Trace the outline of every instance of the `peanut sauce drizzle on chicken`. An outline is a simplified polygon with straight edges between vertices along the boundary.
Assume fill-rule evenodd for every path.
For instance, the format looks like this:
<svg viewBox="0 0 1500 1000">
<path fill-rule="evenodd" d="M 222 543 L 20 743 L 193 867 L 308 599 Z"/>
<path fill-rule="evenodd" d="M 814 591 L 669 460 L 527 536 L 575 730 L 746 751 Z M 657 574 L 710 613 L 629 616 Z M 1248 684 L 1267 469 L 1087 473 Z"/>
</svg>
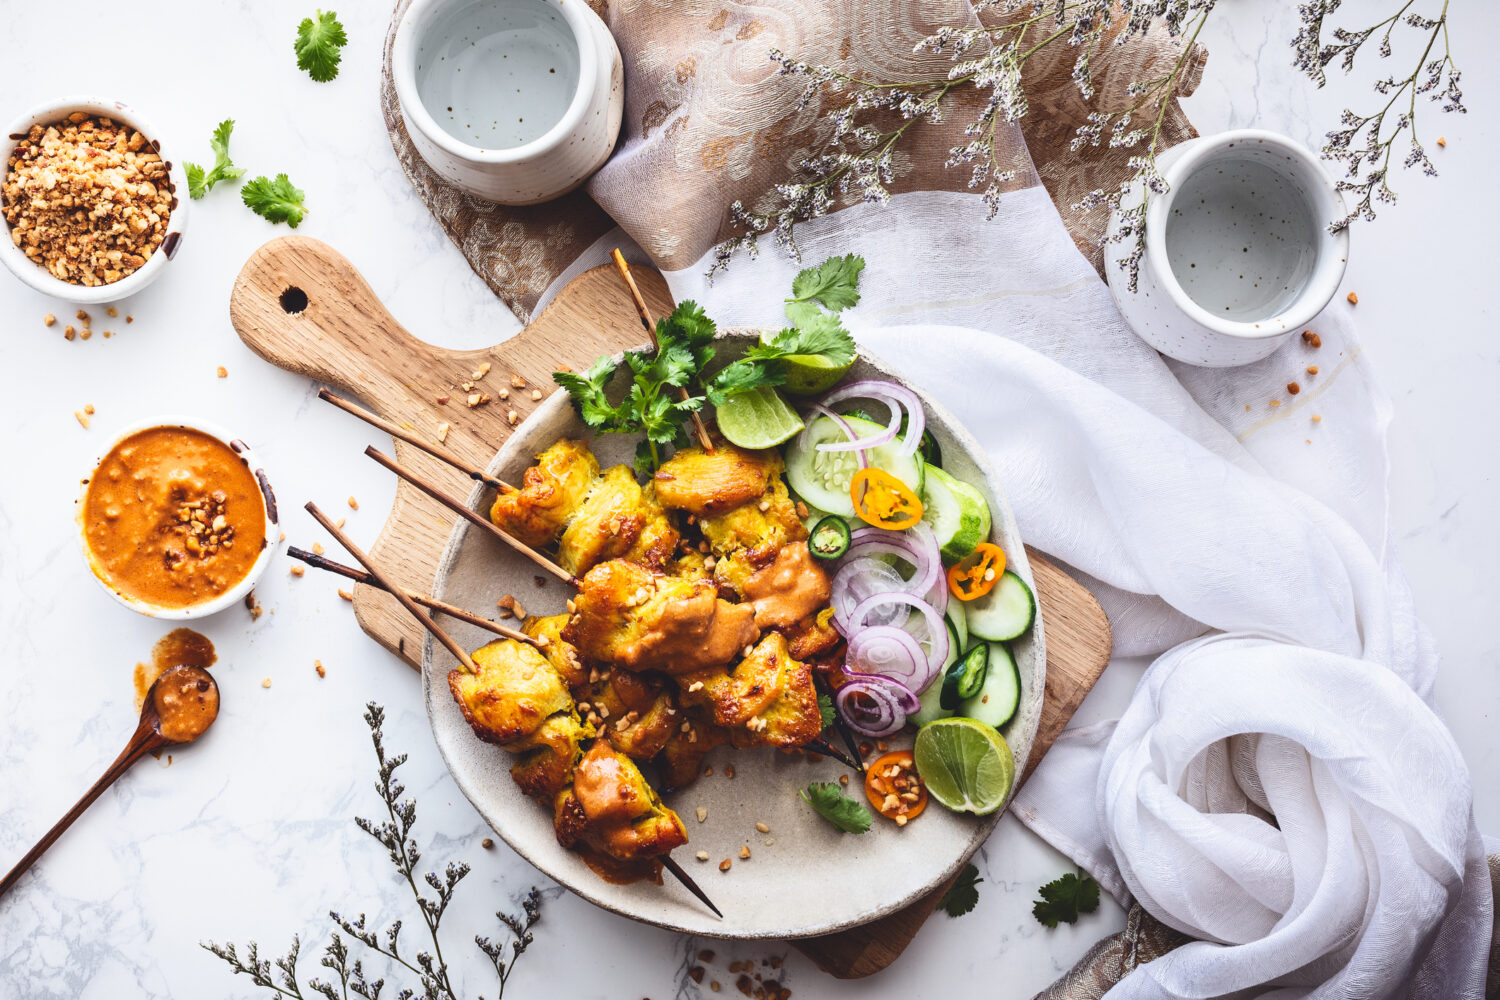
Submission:
<svg viewBox="0 0 1500 1000">
<path fill-rule="evenodd" d="M 524 474 L 520 490 L 498 497 L 489 513 L 493 523 L 534 547 L 556 546 L 559 564 L 582 579 L 569 613 L 528 619 L 522 630 L 543 642 L 541 650 L 512 640 L 494 641 L 474 652 L 475 674 L 450 673 L 450 689 L 477 736 L 520 755 L 511 774 L 524 792 L 551 807 L 559 843 L 580 852 L 594 871 L 611 881 L 660 880 L 660 857 L 687 841 L 686 829 L 642 776 L 636 761 L 652 761 L 664 788 L 680 788 L 697 778 L 706 754 L 717 746 L 790 748 L 805 745 L 823 730 L 812 669 L 838 661 L 842 640 L 831 625 L 828 576 L 802 545 L 808 536 L 782 478 L 783 460 L 775 450 L 755 452 L 720 443 L 713 452 L 681 448 L 643 488 L 625 465 L 603 470 L 585 443 L 565 439 L 548 448 Z"/>
</svg>

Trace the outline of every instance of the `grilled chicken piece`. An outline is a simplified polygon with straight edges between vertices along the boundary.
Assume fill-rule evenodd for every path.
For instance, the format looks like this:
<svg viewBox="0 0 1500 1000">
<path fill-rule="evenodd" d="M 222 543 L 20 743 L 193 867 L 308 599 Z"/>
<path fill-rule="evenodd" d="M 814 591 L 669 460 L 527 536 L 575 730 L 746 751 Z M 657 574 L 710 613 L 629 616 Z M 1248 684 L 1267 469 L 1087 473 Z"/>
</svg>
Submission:
<svg viewBox="0 0 1500 1000">
<path fill-rule="evenodd" d="M 683 788 L 695 781 L 701 772 L 702 762 L 712 750 L 727 743 L 730 736 L 724 729 L 695 715 L 687 720 L 687 729 L 679 724 L 654 760 L 661 789 L 669 792 Z"/>
<path fill-rule="evenodd" d="M 720 599 L 713 583 L 657 575 L 636 563 L 614 559 L 592 568 L 581 581 L 572 616 L 562 635 L 588 660 L 596 660 L 633 671 L 656 670 L 675 675 L 727 664 L 758 637 L 752 606 L 734 605 Z"/>
<path fill-rule="evenodd" d="M 596 740 L 577 765 L 572 785 L 560 791 L 555 803 L 555 830 L 560 844 L 570 848 L 583 843 L 614 860 L 627 862 L 656 859 L 688 841 L 686 830 L 676 812 L 665 806 L 632 760 L 616 750 L 607 737 Z"/>
<path fill-rule="evenodd" d="M 533 738 L 535 746 L 521 755 L 511 769 L 513 779 L 525 794 L 550 805 L 557 794 L 572 782 L 575 768 L 582 754 L 581 743 L 595 735 L 593 727 L 580 721 L 575 712 L 560 712 L 546 719 Z"/>
<path fill-rule="evenodd" d="M 699 519 L 700 527 L 716 558 L 715 577 L 720 584 L 738 594 L 743 594 L 748 581 L 757 571 L 770 563 L 783 548 L 806 540 L 807 532 L 798 515 L 785 483 L 778 476 L 760 497 L 721 514 Z"/>
<path fill-rule="evenodd" d="M 729 740 L 736 746 L 799 747 L 821 734 L 822 726 L 817 694 L 809 667 L 791 657 L 785 636 L 774 632 L 766 634 L 749 654 L 731 669 L 718 668 L 680 677 L 683 703 L 705 708 L 714 723 L 729 731 Z"/>
<path fill-rule="evenodd" d="M 589 672 L 574 646 L 562 638 L 562 633 L 568 621 L 568 614 L 562 613 L 556 615 L 528 618 L 521 627 L 521 631 L 542 643 L 542 653 L 563 678 L 576 699 L 587 685 Z"/>
<path fill-rule="evenodd" d="M 773 560 L 745 579 L 739 591 L 741 597 L 755 609 L 755 623 L 762 628 L 791 629 L 828 606 L 831 595 L 831 584 L 826 571 L 812 556 L 806 544 L 795 542 L 780 548 Z"/>
<path fill-rule="evenodd" d="M 674 692 L 659 675 L 648 673 L 636 674 L 626 670 L 606 669 L 594 673 L 598 680 L 588 685 L 586 692 L 579 699 L 581 712 L 586 702 L 590 721 L 598 718 L 597 726 L 602 730 L 607 726 L 610 740 L 617 750 L 636 760 L 648 760 L 657 754 L 680 725 L 681 717 Z"/>
<path fill-rule="evenodd" d="M 501 494 L 491 507 L 490 518 L 495 525 L 529 546 L 539 548 L 552 545 L 597 481 L 599 474 L 598 461 L 583 441 L 563 439 L 537 456 L 537 464 L 525 470 L 521 488 L 515 492 Z"/>
<path fill-rule="evenodd" d="M 477 669 L 474 674 L 455 669 L 448 674 L 450 689 L 466 719 L 480 739 L 519 752 L 540 745 L 536 737 L 545 720 L 558 713 L 575 713 L 574 702 L 563 678 L 552 664 L 530 644 L 502 638 L 475 650 L 471 657 Z"/>
<path fill-rule="evenodd" d="M 790 653 L 794 658 L 807 663 L 821 662 L 835 653 L 844 639 L 832 625 L 833 609 L 828 607 L 805 619 L 787 631 Z"/>
<path fill-rule="evenodd" d="M 680 449 L 655 473 L 654 483 L 662 504 L 667 508 L 681 510 L 700 518 L 723 513 L 762 496 L 780 475 L 784 467 L 780 454 L 774 449 L 755 451 L 741 449 L 726 442 L 717 442 L 712 454 L 693 446 Z"/>
<path fill-rule="evenodd" d="M 618 465 L 605 470 L 576 511 L 558 540 L 558 563 L 571 574 L 578 575 L 607 560 L 628 557 L 652 568 L 662 567 L 676 549 L 679 536 L 652 492 L 642 491 L 630 467 Z"/>
</svg>

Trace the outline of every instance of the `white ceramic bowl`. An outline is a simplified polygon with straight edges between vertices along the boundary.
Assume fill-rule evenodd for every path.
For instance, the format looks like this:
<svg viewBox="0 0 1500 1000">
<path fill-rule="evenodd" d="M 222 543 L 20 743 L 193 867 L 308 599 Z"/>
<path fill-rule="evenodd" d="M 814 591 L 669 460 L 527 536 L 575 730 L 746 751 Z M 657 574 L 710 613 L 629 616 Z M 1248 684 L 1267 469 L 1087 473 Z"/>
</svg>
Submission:
<svg viewBox="0 0 1500 1000">
<path fill-rule="evenodd" d="M 550 201 L 576 188 L 601 167 L 611 153 L 619 133 L 623 111 L 623 65 L 617 45 L 603 21 L 581 0 L 444 0 L 413 0 L 396 30 L 392 53 L 393 80 L 405 126 L 420 155 L 437 174 L 474 196 L 500 204 L 527 205 Z M 511 3 L 545 10 L 550 17 L 559 19 L 576 50 L 578 66 L 576 87 L 568 94 L 555 95 L 568 102 L 559 119 L 541 135 L 517 145 L 494 149 L 461 140 L 442 128 L 420 95 L 418 74 L 446 45 L 482 41 L 454 34 L 469 31 L 470 20 L 456 19 L 455 14 L 480 5 L 503 7 Z M 527 78 L 528 87 L 545 87 L 544 83 Z"/>
<path fill-rule="evenodd" d="M 270 482 L 258 460 L 247 444 L 216 424 L 194 418 L 171 415 L 146 419 L 128 425 L 116 434 L 100 454 L 88 476 L 83 480 L 76 506 L 75 516 L 84 558 L 93 577 L 110 596 L 129 609 L 154 618 L 177 621 L 203 618 L 240 603 L 253 589 L 272 561 L 277 550 L 280 532 L 277 506 Z M 164 608 L 121 593 L 108 582 L 94 564 L 94 556 L 87 539 L 85 518 L 86 498 L 90 481 L 101 463 L 119 443 L 133 434 L 158 427 L 178 427 L 197 431 L 218 440 L 235 452 L 253 473 L 260 487 L 261 506 L 265 521 L 265 546 L 247 573 L 237 584 L 211 600 L 184 608 Z"/>
<path fill-rule="evenodd" d="M 1123 242 L 1105 247 L 1106 277 L 1116 304 L 1132 329 L 1161 353 L 1190 364 L 1212 367 L 1243 365 L 1267 357 L 1288 338 L 1303 330 L 1334 297 L 1347 265 L 1349 242 L 1347 229 L 1331 234 L 1326 227 L 1346 214 L 1344 199 L 1313 153 L 1292 139 L 1265 130 L 1243 129 L 1189 140 L 1158 156 L 1157 167 L 1169 187 L 1165 193 L 1153 196 L 1147 208 L 1145 248 L 1134 293 L 1119 260 L 1130 248 Z M 1199 214 L 1202 199 L 1223 198 L 1225 207 L 1238 207 L 1242 211 Z M 1111 232 L 1118 232 L 1119 214 L 1111 220 Z"/>
<path fill-rule="evenodd" d="M 162 143 L 159 132 L 138 112 L 124 103 L 84 96 L 68 98 L 40 106 L 12 122 L 0 143 L 0 174 L 8 169 L 8 162 L 17 144 L 36 124 L 49 125 L 80 111 L 109 118 L 140 132 L 167 163 L 169 180 L 174 195 L 169 222 L 169 232 L 162 245 L 133 273 L 113 283 L 96 286 L 86 286 L 61 280 L 27 257 L 12 241 L 8 224 L 0 244 L 0 258 L 18 278 L 37 291 L 71 303 L 93 305 L 117 301 L 140 291 L 157 278 L 179 251 L 188 216 L 187 185 L 183 166 L 170 158 L 171 145 Z"/>
<path fill-rule="evenodd" d="M 956 873 L 992 832 L 1004 810 L 982 817 L 950 812 L 935 803 L 904 829 L 881 819 L 865 836 L 843 835 L 810 810 L 795 793 L 811 781 L 833 781 L 849 770 L 832 759 L 812 761 L 767 750 L 713 750 L 707 761 L 717 772 L 664 797 L 686 820 L 691 843 L 677 855 L 726 915 L 720 921 L 677 883 L 616 885 L 603 881 L 556 841 L 551 813 L 523 795 L 508 772 L 514 756 L 476 737 L 449 693 L 446 675 L 457 662 L 429 637 L 422 652 L 426 708 L 440 752 L 458 786 L 502 839 L 550 878 L 605 909 L 673 930 L 715 937 L 786 939 L 824 934 L 859 925 L 910 904 Z M 492 607 L 499 595 L 513 594 L 531 615 L 561 613 L 571 593 L 554 580 L 537 577 L 536 566 L 490 536 L 459 520 L 440 562 L 432 593 L 445 600 L 470 608 Z M 1010 568 L 1032 584 L 1024 546 L 987 454 L 955 418 L 929 395 L 912 386 L 924 402 L 928 429 L 939 442 L 946 469 L 981 489 L 992 509 L 992 540 L 1005 550 Z M 508 439 L 488 470 L 514 483 L 539 452 L 562 437 L 594 438 L 578 418 L 565 392 L 553 393 Z M 1045 652 L 1041 615 L 1027 634 L 1011 644 L 1022 683 L 1017 714 L 1002 730 L 1020 768 L 1029 757 L 1044 702 Z M 633 461 L 633 435 L 604 435 L 590 441 L 602 465 Z M 743 328 L 720 332 L 720 359 L 728 360 L 759 340 L 760 332 Z M 847 378 L 882 378 L 905 382 L 879 359 L 863 354 Z M 470 625 L 445 620 L 444 628 L 469 649 L 495 638 Z M 481 486 L 469 496 L 470 508 L 485 512 L 494 496 Z M 910 749 L 912 737 L 904 732 L 888 739 L 891 749 Z M 727 856 L 735 859 L 729 875 L 719 875 L 717 862 Z M 690 860 L 699 849 L 709 851 L 713 865 Z M 741 844 L 752 846 L 752 861 L 737 860 Z M 770 835 L 754 832 L 757 821 L 770 825 Z M 863 801 L 857 777 L 848 792 Z M 724 764 L 734 763 L 734 779 L 724 777 Z M 706 809 L 705 822 L 693 820 L 697 807 Z"/>
</svg>

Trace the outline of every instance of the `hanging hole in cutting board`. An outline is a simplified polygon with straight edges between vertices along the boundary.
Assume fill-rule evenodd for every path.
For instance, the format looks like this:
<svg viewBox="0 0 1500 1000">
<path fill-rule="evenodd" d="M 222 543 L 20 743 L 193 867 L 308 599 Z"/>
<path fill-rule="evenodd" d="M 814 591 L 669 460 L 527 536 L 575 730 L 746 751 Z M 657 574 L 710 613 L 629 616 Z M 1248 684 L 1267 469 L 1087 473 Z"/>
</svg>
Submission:
<svg viewBox="0 0 1500 1000">
<path fill-rule="evenodd" d="M 283 291 L 278 299 L 284 311 L 290 314 L 295 314 L 303 312 L 309 304 L 308 296 L 300 287 L 290 286 Z"/>
</svg>

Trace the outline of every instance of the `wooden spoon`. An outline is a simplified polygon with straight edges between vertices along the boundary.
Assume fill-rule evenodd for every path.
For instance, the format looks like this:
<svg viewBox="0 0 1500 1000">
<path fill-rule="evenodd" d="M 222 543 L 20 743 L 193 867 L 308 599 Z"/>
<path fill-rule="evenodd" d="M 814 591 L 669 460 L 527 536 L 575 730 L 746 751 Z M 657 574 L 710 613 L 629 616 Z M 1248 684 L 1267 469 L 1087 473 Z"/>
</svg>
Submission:
<svg viewBox="0 0 1500 1000">
<path fill-rule="evenodd" d="M 171 746 L 190 743 L 202 736 L 216 719 L 219 707 L 218 688 L 211 675 L 199 666 L 178 665 L 165 670 L 152 685 L 146 696 L 138 726 L 126 747 L 101 777 L 83 796 L 0 881 L 0 895 L 4 894 L 104 791 L 144 754 Z"/>
</svg>

